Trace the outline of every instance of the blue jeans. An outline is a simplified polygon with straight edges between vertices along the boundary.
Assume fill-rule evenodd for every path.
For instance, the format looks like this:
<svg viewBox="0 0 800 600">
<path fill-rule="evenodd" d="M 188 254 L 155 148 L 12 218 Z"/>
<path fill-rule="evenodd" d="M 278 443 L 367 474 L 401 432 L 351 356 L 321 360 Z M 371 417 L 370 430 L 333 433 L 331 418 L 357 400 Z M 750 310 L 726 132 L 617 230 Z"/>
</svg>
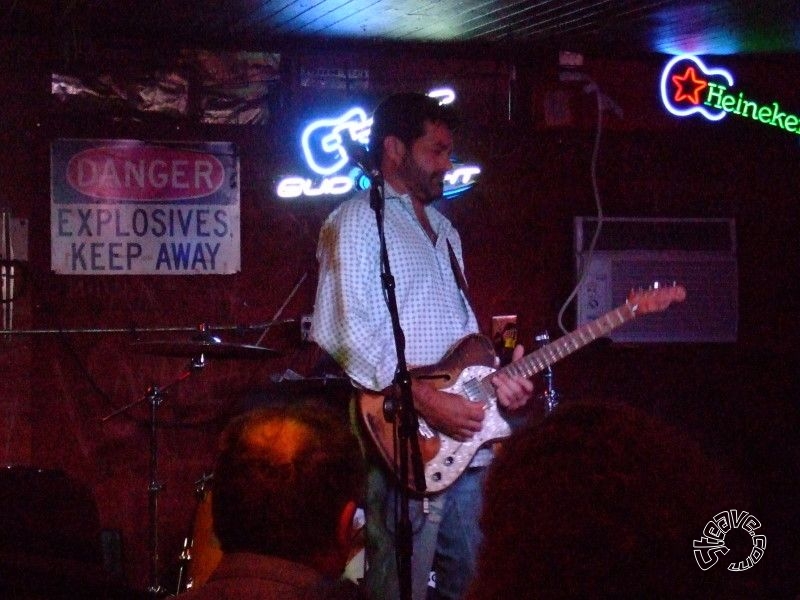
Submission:
<svg viewBox="0 0 800 600">
<path fill-rule="evenodd" d="M 486 468 L 466 470 L 446 491 L 428 498 L 426 509 L 422 500 L 411 499 L 409 510 L 413 533 L 412 580 L 412 600 L 425 600 L 428 588 L 429 575 L 432 569 L 436 571 L 436 598 L 457 600 L 463 596 L 474 572 L 478 547 L 482 538 L 478 523 L 481 508 L 482 492 Z M 393 477 L 377 466 L 371 466 L 368 471 L 366 505 L 366 536 L 365 551 L 366 559 L 365 587 L 369 600 L 396 600 L 400 597 L 395 549 L 397 490 Z"/>
</svg>

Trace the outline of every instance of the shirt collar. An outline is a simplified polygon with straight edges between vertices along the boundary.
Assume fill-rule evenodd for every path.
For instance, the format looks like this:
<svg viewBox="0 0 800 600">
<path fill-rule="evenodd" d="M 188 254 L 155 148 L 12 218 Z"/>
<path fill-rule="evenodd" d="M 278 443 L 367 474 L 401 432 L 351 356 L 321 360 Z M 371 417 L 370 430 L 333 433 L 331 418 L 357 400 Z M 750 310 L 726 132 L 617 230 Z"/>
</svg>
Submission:
<svg viewBox="0 0 800 600">
<path fill-rule="evenodd" d="M 414 215 L 412 200 L 410 194 L 407 193 L 401 194 L 394 189 L 389 183 L 384 183 L 384 195 L 386 200 L 390 199 L 399 201 L 399 203 L 410 215 Z M 432 205 L 427 205 L 425 210 L 437 236 L 441 236 L 444 232 L 446 236 L 448 231 L 441 228 L 450 222 Z"/>
<path fill-rule="evenodd" d="M 410 203 L 411 199 L 409 193 L 401 194 L 392 187 L 390 183 L 384 183 L 384 190 L 385 198 L 394 198 L 406 200 Z"/>
</svg>

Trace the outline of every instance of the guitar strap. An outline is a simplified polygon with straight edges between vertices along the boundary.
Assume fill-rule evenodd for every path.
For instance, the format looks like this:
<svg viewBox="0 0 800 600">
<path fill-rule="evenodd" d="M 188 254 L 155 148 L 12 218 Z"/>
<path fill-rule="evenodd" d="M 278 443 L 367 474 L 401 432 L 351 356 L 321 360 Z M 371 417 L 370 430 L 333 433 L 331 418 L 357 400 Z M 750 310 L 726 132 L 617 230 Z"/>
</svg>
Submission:
<svg viewBox="0 0 800 600">
<path fill-rule="evenodd" d="M 454 274 L 457 285 L 463 294 L 469 308 L 473 307 L 468 291 L 468 285 L 454 251 L 448 238 L 447 242 L 451 266 Z M 497 452 L 500 442 L 498 441 L 493 443 L 485 448 L 481 448 L 473 457 L 469 467 L 485 467 L 492 460 L 492 456 Z"/>
<path fill-rule="evenodd" d="M 457 286 L 462 292 L 467 302 L 469 307 L 473 307 L 468 290 L 468 285 L 462 270 L 456 256 L 449 239 L 446 240 L 448 248 L 450 262 Z"/>
</svg>

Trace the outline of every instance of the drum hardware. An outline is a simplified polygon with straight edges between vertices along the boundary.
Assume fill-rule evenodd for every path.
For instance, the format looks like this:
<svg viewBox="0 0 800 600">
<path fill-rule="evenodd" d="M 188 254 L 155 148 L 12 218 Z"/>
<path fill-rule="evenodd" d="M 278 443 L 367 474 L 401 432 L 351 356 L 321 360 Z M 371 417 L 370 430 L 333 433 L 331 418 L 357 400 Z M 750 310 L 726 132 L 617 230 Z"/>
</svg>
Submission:
<svg viewBox="0 0 800 600">
<path fill-rule="evenodd" d="M 212 514 L 213 492 L 211 482 L 214 475 L 204 474 L 195 484 L 196 507 L 194 517 L 190 526 L 189 543 L 192 549 L 191 560 L 187 563 L 185 581 L 178 589 L 178 594 L 193 589 L 201 587 L 207 582 L 222 558 L 222 552 L 219 541 L 215 535 Z"/>
<path fill-rule="evenodd" d="M 169 333 L 197 331 L 197 326 L 166 326 L 138 327 L 133 325 L 128 327 L 101 327 L 79 328 L 37 329 L 19 329 L 2 331 L 3 335 L 19 336 L 26 335 L 53 335 L 76 334 L 129 334 L 134 337 L 144 333 Z M 262 331 L 277 325 L 291 325 L 299 322 L 298 318 L 289 318 L 276 321 L 244 325 L 243 324 L 235 325 L 230 324 L 210 325 L 208 329 L 219 332 L 224 331 L 242 332 L 253 331 Z"/>
<path fill-rule="evenodd" d="M 549 415 L 555 410 L 559 403 L 559 395 L 554 386 L 554 377 L 552 368 L 549 364 L 542 373 L 543 378 L 545 382 L 545 389 L 540 395 L 545 404 L 545 415 Z M 538 347 L 541 348 L 550 342 L 549 331 L 545 331 L 540 334 L 535 336 L 535 341 Z"/>
<path fill-rule="evenodd" d="M 158 479 L 158 408 L 163 403 L 166 392 L 205 366 L 208 358 L 247 358 L 273 356 L 278 352 L 263 347 L 232 344 L 226 344 L 209 329 L 205 324 L 201 324 L 194 339 L 188 342 L 155 342 L 135 343 L 131 345 L 151 353 L 157 353 L 169 356 L 191 356 L 190 360 L 186 368 L 165 386 L 151 385 L 142 397 L 114 411 L 101 420 L 104 422 L 144 402 L 150 403 L 149 436 L 149 474 L 148 497 L 150 571 L 149 586 L 146 592 L 155 598 L 164 594 L 165 590 L 159 583 L 158 546 L 158 497 L 164 486 Z M 184 548 L 188 557 L 191 552 L 191 546 Z"/>
<path fill-rule="evenodd" d="M 179 566 L 176 584 L 176 595 L 191 588 L 191 580 L 187 581 L 184 578 L 192 559 L 192 546 L 193 542 L 192 537 L 188 536 L 184 538 L 183 547 L 178 560 Z"/>
<path fill-rule="evenodd" d="M 149 458 L 148 511 L 149 533 L 150 567 L 149 585 L 146 592 L 154 598 L 161 596 L 165 591 L 159 583 L 158 566 L 158 496 L 164 486 L 158 479 L 158 423 L 157 412 L 165 397 L 165 393 L 179 383 L 190 377 L 192 373 L 204 367 L 206 363 L 205 356 L 201 354 L 192 358 L 187 367 L 174 379 L 166 385 L 161 387 L 154 385 L 150 386 L 142 397 L 114 411 L 100 420 L 104 422 L 144 402 L 148 402 L 150 406 L 149 433 Z"/>
<path fill-rule="evenodd" d="M 191 340 L 182 342 L 162 341 L 134 342 L 130 344 L 132 349 L 141 353 L 172 357 L 188 357 L 203 356 L 207 358 L 261 359 L 274 357 L 281 354 L 276 350 L 260 346 L 243 344 L 227 343 L 220 341 Z"/>
<path fill-rule="evenodd" d="M 217 328 L 210 328 L 201 323 L 198 335 L 190 341 L 174 342 L 155 341 L 147 342 L 135 342 L 130 345 L 133 349 L 144 353 L 164 356 L 191 357 L 199 355 L 212 358 L 260 359 L 280 355 L 278 351 L 261 346 L 261 342 L 274 324 L 286 322 L 295 322 L 296 319 L 279 321 L 280 315 L 299 289 L 301 285 L 307 277 L 307 273 L 303 273 L 283 303 L 276 312 L 271 322 L 248 326 L 250 330 L 261 329 L 261 334 L 254 345 L 225 343 L 218 337 L 212 334 Z"/>
<path fill-rule="evenodd" d="M 131 348 L 143 353 L 175 357 L 234 358 L 243 359 L 255 359 L 275 356 L 280 354 L 275 350 L 257 345 L 225 343 L 205 324 L 199 324 L 198 333 L 189 341 L 160 341 L 134 342 L 130 344 Z"/>
<path fill-rule="evenodd" d="M 277 321 L 284 310 L 289 303 L 296 294 L 307 277 L 307 272 L 304 272 L 286 298 L 283 303 L 278 309 L 273 317 L 272 323 L 278 322 Z M 260 336 L 256 342 L 256 346 L 258 347 L 271 328 L 271 324 L 269 324 L 264 327 Z"/>
<path fill-rule="evenodd" d="M 188 365 L 175 379 L 163 387 L 151 386 L 142 397 L 104 417 L 103 422 L 145 401 L 150 403 L 150 446 L 148 502 L 150 566 L 150 584 L 146 592 L 155 598 L 165 593 L 164 588 L 159 584 L 158 543 L 158 496 L 164 486 L 158 479 L 158 425 L 157 410 L 163 401 L 165 392 L 186 379 L 192 374 L 205 366 L 209 358 L 255 359 L 277 356 L 279 352 L 262 346 L 225 343 L 205 324 L 201 324 L 191 341 L 134 342 L 130 346 L 145 353 L 176 357 L 191 357 Z M 186 540 L 181 555 L 181 568 L 191 561 L 192 541 Z M 184 578 L 182 569 L 179 578 Z"/>
<path fill-rule="evenodd" d="M 214 532 L 213 519 L 213 492 L 211 483 L 214 477 L 213 473 L 204 475 L 195 483 L 196 509 L 190 534 L 184 540 L 184 548 L 189 550 L 185 562 L 180 565 L 183 575 L 179 580 L 176 596 L 191 590 L 202 587 L 209 579 L 222 558 L 223 552 Z M 351 526 L 350 548 L 342 576 L 356 584 L 363 580 L 365 565 L 365 517 L 363 508 L 359 507 L 354 514 Z M 181 560 L 185 559 L 182 551 Z"/>
<path fill-rule="evenodd" d="M 208 484 L 212 481 L 214 476 L 213 474 L 204 473 L 195 483 L 195 494 L 199 501 L 201 501 L 205 498 L 207 491 Z"/>
<path fill-rule="evenodd" d="M 184 538 L 182 551 L 180 553 L 178 559 L 178 573 L 176 585 L 176 596 L 189 590 L 194 586 L 195 578 L 192 572 L 191 565 L 194 558 L 193 552 L 197 526 L 194 522 L 190 527 L 190 533 Z M 196 520 L 202 504 L 206 499 L 208 492 L 207 488 L 209 484 L 213 479 L 213 473 L 204 473 L 195 483 L 195 496 L 197 500 L 197 505 L 195 509 L 194 519 Z"/>
<path fill-rule="evenodd" d="M 232 328 L 210 327 L 201 323 L 193 340 L 180 342 L 133 342 L 130 347 L 144 353 L 176 357 L 190 357 L 189 366 L 167 385 L 161 388 L 152 385 L 142 397 L 104 417 L 102 423 L 145 401 L 150 402 L 150 453 L 149 470 L 150 482 L 148 488 L 150 556 L 150 583 L 147 592 L 155 598 L 165 592 L 158 580 L 158 494 L 164 488 L 157 478 L 158 454 L 158 427 L 157 410 L 163 400 L 164 392 L 186 379 L 195 371 L 205 366 L 207 358 L 257 359 L 277 356 L 279 351 L 259 346 L 272 326 L 278 323 L 295 323 L 297 319 L 278 319 L 307 276 L 304 272 L 270 322 L 246 327 L 236 326 L 235 330 L 262 330 L 255 345 L 225 343 L 211 332 Z M 181 564 L 178 585 L 178 594 L 182 587 L 191 585 L 191 576 L 183 584 L 184 572 L 192 560 L 193 539 L 186 539 L 180 557 Z M 200 507 L 205 497 L 205 486 L 212 477 L 205 475 L 196 484 Z M 38 331 L 35 333 L 46 333 L 49 331 Z M 57 333 L 65 333 L 62 329 Z"/>
</svg>

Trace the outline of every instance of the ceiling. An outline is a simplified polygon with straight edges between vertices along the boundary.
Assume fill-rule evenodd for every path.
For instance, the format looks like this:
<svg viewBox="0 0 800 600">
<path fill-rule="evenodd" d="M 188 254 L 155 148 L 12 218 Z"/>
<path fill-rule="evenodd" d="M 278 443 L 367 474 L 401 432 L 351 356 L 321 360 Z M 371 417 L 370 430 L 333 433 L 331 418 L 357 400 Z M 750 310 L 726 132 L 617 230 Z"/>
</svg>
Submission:
<svg viewBox="0 0 800 600">
<path fill-rule="evenodd" d="M 611 55 L 690 52 L 700 54 L 794 53 L 800 50 L 800 2 L 794 0 L 347 0 L 6 0 L 0 11 L 0 35 L 44 36 L 49 39 L 80 40 L 83 35 L 98 42 L 141 41 L 275 50 L 292 44 L 431 43 L 471 49 L 478 47 L 518 53 L 547 48 Z"/>
</svg>

